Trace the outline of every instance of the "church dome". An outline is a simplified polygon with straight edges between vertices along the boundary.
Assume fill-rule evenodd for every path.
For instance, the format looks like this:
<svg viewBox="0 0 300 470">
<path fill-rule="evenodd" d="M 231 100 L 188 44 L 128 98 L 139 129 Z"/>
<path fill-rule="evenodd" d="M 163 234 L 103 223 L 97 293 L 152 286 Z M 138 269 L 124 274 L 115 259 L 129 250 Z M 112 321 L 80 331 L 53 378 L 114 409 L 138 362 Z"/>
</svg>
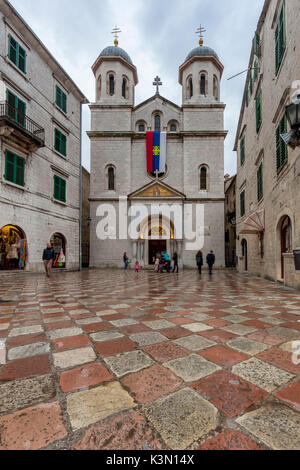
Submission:
<svg viewBox="0 0 300 470">
<path fill-rule="evenodd" d="M 108 46 L 101 52 L 100 56 L 120 56 L 126 60 L 128 62 L 133 65 L 132 61 L 130 57 L 126 51 L 121 48 L 117 46 Z"/>
<path fill-rule="evenodd" d="M 185 60 L 187 61 L 189 59 L 194 56 L 199 55 L 212 55 L 216 57 L 219 61 L 219 58 L 215 51 L 211 48 L 206 46 L 199 46 L 195 48 L 188 54 L 188 55 Z"/>
</svg>

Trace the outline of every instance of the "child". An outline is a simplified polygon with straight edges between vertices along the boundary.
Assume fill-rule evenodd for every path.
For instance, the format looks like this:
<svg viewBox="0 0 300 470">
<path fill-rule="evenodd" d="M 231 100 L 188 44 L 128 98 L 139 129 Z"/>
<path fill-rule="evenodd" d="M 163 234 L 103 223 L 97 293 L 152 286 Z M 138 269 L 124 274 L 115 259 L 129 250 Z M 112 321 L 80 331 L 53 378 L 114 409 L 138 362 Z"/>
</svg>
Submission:
<svg viewBox="0 0 300 470">
<path fill-rule="evenodd" d="M 159 268 L 160 260 L 158 256 L 155 261 L 155 265 L 154 266 L 155 272 L 158 272 Z"/>
<path fill-rule="evenodd" d="M 134 268 L 134 270 L 137 274 L 139 272 L 140 266 L 138 261 L 136 261 Z"/>
</svg>

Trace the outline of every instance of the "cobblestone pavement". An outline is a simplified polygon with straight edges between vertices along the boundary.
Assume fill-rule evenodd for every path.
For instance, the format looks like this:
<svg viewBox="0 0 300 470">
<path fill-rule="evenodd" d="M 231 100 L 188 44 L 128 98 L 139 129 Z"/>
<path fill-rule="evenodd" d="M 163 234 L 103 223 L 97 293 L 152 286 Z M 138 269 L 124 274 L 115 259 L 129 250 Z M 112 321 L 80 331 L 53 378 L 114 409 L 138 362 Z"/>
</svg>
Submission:
<svg viewBox="0 0 300 470">
<path fill-rule="evenodd" d="M 300 449 L 300 366 L 291 358 L 294 341 L 300 340 L 300 293 L 270 282 L 229 272 L 216 272 L 211 279 L 204 273 L 201 280 L 196 272 L 188 271 L 178 274 L 135 273 L 112 270 L 86 270 L 81 273 L 58 273 L 49 280 L 42 275 L 18 274 L 0 278 L 0 297 L 13 295 L 13 301 L 0 304 L 0 421 L 0 449 L 175 449 Z"/>
</svg>

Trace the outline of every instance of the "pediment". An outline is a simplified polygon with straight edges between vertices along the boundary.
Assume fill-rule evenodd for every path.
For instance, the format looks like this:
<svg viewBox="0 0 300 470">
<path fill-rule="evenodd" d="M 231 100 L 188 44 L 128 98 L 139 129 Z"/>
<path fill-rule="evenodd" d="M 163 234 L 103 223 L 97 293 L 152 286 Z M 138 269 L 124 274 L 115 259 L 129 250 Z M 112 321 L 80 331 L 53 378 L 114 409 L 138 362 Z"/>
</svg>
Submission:
<svg viewBox="0 0 300 470">
<path fill-rule="evenodd" d="M 182 109 L 177 105 L 171 101 L 158 94 L 156 94 L 151 97 L 138 105 L 134 108 L 134 112 L 140 111 L 150 106 L 154 109 L 161 105 L 166 106 L 175 111 L 177 112 L 175 113 L 181 112 Z"/>
<path fill-rule="evenodd" d="M 156 180 L 144 186 L 128 196 L 129 200 L 138 199 L 185 199 L 186 196 L 180 192 L 160 181 L 156 181 Z"/>
</svg>

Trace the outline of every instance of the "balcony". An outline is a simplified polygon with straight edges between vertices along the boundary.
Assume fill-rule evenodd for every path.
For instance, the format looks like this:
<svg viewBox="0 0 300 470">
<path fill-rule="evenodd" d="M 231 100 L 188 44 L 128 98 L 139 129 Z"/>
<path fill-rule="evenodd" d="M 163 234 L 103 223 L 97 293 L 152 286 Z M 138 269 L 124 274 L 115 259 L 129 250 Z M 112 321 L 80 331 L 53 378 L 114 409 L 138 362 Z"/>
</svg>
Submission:
<svg viewBox="0 0 300 470">
<path fill-rule="evenodd" d="M 45 146 L 45 129 L 23 114 L 18 109 L 11 105 L 6 101 L 0 103 L 0 137 L 3 136 L 12 140 L 31 151 L 31 152 Z"/>
</svg>

